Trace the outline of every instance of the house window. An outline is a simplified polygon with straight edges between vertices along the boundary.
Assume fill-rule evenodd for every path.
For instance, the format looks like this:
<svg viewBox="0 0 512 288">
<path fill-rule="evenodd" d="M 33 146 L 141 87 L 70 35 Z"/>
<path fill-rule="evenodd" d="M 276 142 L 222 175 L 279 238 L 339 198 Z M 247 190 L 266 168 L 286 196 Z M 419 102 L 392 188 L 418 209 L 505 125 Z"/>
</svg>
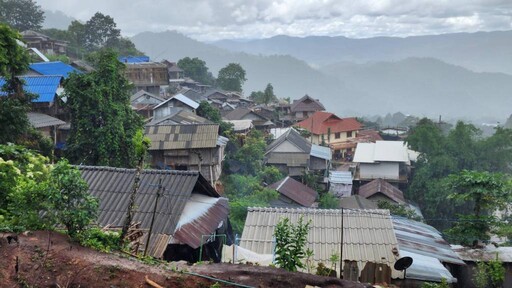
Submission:
<svg viewBox="0 0 512 288">
<path fill-rule="evenodd" d="M 340 139 L 341 135 L 340 134 L 342 133 L 338 132 L 336 133 L 335 134 L 335 139 Z"/>
<path fill-rule="evenodd" d="M 348 131 L 347 134 L 347 138 L 353 137 L 352 136 L 352 131 Z"/>
</svg>

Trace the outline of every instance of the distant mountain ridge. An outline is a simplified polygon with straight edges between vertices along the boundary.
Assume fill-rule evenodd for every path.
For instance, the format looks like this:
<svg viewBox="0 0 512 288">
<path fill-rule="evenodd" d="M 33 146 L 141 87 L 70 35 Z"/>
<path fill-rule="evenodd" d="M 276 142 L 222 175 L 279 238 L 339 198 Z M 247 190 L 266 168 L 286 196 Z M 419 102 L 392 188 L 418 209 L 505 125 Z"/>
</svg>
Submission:
<svg viewBox="0 0 512 288">
<path fill-rule="evenodd" d="M 400 60 L 374 62 L 361 64 L 347 62 L 333 63 L 316 70 L 303 61 L 288 55 L 265 56 L 231 51 L 191 39 L 176 32 L 168 31 L 159 33 L 145 32 L 131 38 L 139 50 L 156 60 L 166 59 L 176 61 L 186 56 L 202 58 L 214 74 L 221 68 L 231 62 L 240 63 L 247 72 L 248 81 L 244 84 L 244 91 L 247 96 L 254 90 L 264 90 L 266 83 L 272 83 L 277 96 L 298 99 L 306 93 L 320 100 L 328 110 L 344 117 L 377 114 L 400 111 L 407 114 L 435 117 L 442 116 L 471 118 L 490 117 L 503 120 L 510 115 L 512 108 L 512 76 L 501 73 L 475 73 L 463 67 L 449 64 L 433 58 L 409 57 Z M 325 54 L 319 50 L 318 54 Z"/>
<path fill-rule="evenodd" d="M 253 54 L 272 55 L 276 54 L 293 56 L 315 66 L 322 66 L 344 61 L 360 63 L 371 61 L 395 61 L 413 57 L 426 57 L 439 59 L 450 64 L 459 65 L 477 72 L 500 72 L 512 74 L 512 31 L 497 31 L 493 32 L 460 33 L 424 36 L 415 36 L 403 38 L 395 37 L 378 37 L 362 39 L 352 39 L 340 36 L 334 37 L 325 36 L 293 37 L 282 35 L 264 39 L 244 41 L 223 40 L 211 43 L 218 47 L 237 52 L 244 52 Z"/>
</svg>

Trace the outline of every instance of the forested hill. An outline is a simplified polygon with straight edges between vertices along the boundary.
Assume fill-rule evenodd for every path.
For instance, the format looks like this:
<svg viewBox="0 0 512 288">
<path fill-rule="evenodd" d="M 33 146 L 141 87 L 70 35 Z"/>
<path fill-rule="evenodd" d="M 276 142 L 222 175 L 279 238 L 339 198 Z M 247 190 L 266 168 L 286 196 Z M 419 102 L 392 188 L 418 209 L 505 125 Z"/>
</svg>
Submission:
<svg viewBox="0 0 512 288">
<path fill-rule="evenodd" d="M 395 61 L 413 57 L 427 57 L 436 58 L 448 63 L 462 66 L 471 70 L 481 72 L 501 72 L 512 74 L 512 31 L 497 31 L 493 32 L 463 33 L 423 36 L 417 36 L 404 38 L 394 37 L 380 37 L 361 39 L 352 39 L 344 37 L 312 36 L 303 38 L 284 36 L 276 36 L 271 38 L 247 41 L 224 40 L 213 43 L 217 46 L 232 51 L 266 55 L 272 55 L 277 54 L 290 55 L 316 66 L 321 66 L 346 61 L 360 63 L 371 61 Z"/>
<path fill-rule="evenodd" d="M 165 59 L 176 61 L 186 56 L 197 57 L 204 60 L 215 76 L 220 68 L 231 62 L 240 63 L 247 72 L 248 81 L 244 84 L 244 90 L 247 95 L 252 91 L 264 89 L 267 83 L 272 83 L 277 96 L 298 99 L 306 93 L 321 100 L 329 110 L 342 116 L 357 115 L 384 114 L 393 111 L 401 111 L 407 114 L 412 114 L 436 117 L 440 115 L 456 118 L 461 117 L 477 118 L 491 116 L 502 122 L 509 116 L 512 105 L 512 76 L 498 73 L 476 73 L 462 67 L 447 64 L 439 60 L 419 58 L 409 59 L 393 62 L 378 62 L 367 64 L 338 63 L 317 70 L 302 61 L 290 56 L 263 56 L 230 51 L 190 39 L 176 32 L 167 31 L 159 33 L 144 32 L 131 38 L 137 48 L 156 60 Z"/>
</svg>

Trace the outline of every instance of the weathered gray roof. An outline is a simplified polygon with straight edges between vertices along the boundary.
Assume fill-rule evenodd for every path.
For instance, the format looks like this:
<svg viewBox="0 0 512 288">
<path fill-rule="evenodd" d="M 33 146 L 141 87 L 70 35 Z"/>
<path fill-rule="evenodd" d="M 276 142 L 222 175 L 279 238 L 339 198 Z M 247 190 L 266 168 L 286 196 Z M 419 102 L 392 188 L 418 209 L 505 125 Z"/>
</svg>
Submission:
<svg viewBox="0 0 512 288">
<path fill-rule="evenodd" d="M 136 194 L 135 205 L 136 209 L 133 219 L 133 223 L 141 222 L 141 229 L 149 229 L 152 216 L 160 178 L 162 182 L 162 188 L 153 228 L 152 239 L 149 250 L 154 251 L 152 245 L 156 245 L 157 235 L 163 234 L 168 235 L 173 235 L 184 208 L 192 193 L 200 194 L 216 198 L 221 197 L 199 172 L 195 171 L 149 170 L 143 170 L 140 179 L 140 187 Z M 85 166 L 78 166 L 83 179 L 88 183 L 89 193 L 99 199 L 98 223 L 102 226 L 121 227 L 125 219 L 131 191 L 135 176 L 136 170 L 120 168 Z M 153 255 L 160 258 L 160 255 Z"/>
<path fill-rule="evenodd" d="M 165 101 L 166 100 L 154 94 L 148 92 L 144 90 L 140 90 L 134 94 L 130 97 L 130 101 L 132 102 L 141 97 L 148 97 L 153 99 L 153 101 L 151 101 L 151 104 L 156 103 L 160 103 Z M 141 103 L 145 103 L 144 101 Z M 139 101 L 138 103 L 140 103 Z"/>
<path fill-rule="evenodd" d="M 330 263 L 329 259 L 334 253 L 340 255 L 341 239 L 341 223 L 343 214 L 343 260 L 350 260 L 358 262 L 359 272 L 367 262 L 384 263 L 392 268 L 397 258 L 393 251 L 398 252 L 398 244 L 393 229 L 393 225 L 388 210 L 344 210 L 342 215 L 342 210 L 320 209 L 261 208 L 249 208 L 241 240 L 240 246 L 260 254 L 273 254 L 273 236 L 276 225 L 283 218 L 289 218 L 291 223 L 297 223 L 301 215 L 306 222 L 311 220 L 311 228 L 308 234 L 308 248 L 312 249 L 314 254 L 313 259 L 316 262 Z M 401 273 L 392 269 L 393 278 L 400 277 Z"/>
<path fill-rule="evenodd" d="M 312 143 L 310 155 L 321 159 L 330 160 L 332 159 L 332 153 L 331 148 L 313 144 Z"/>
<path fill-rule="evenodd" d="M 267 122 L 269 119 L 259 114 L 258 113 L 246 108 L 235 108 L 237 109 L 231 111 L 223 117 L 227 120 L 247 120 L 243 117 L 246 117 L 246 115 L 251 114 L 255 117 L 260 119 L 256 121 L 265 122 Z"/>
<path fill-rule="evenodd" d="M 353 177 L 351 172 L 349 171 L 330 171 L 329 174 L 329 182 L 333 183 L 346 184 L 353 184 Z"/>
<path fill-rule="evenodd" d="M 40 128 L 54 126 L 58 126 L 66 124 L 66 122 L 51 116 L 45 114 L 32 112 L 28 112 L 27 115 L 29 121 L 31 125 L 35 128 Z"/>
<path fill-rule="evenodd" d="M 145 127 L 145 135 L 151 139 L 151 146 L 148 150 L 166 150 L 183 149 L 206 148 L 212 148 L 217 146 L 219 125 L 217 124 L 191 124 L 187 125 L 153 125 Z"/>
<path fill-rule="evenodd" d="M 164 105 L 168 102 L 175 100 L 179 101 L 193 109 L 197 109 L 199 107 L 199 103 L 180 93 L 174 95 L 168 99 L 154 107 L 154 109 L 156 109 Z"/>
<path fill-rule="evenodd" d="M 340 208 L 353 209 L 378 209 L 378 207 L 376 203 L 358 195 L 351 195 L 353 196 L 345 197 L 341 197 L 340 200 Z"/>
<path fill-rule="evenodd" d="M 369 198 L 374 195 L 379 193 L 386 196 L 395 202 L 400 204 L 404 204 L 405 200 L 402 191 L 396 187 L 386 181 L 382 179 L 376 179 L 361 186 L 359 190 L 358 194 L 366 198 Z"/>
<path fill-rule="evenodd" d="M 297 100 L 294 100 L 292 105 L 291 106 L 291 110 L 292 112 L 303 111 L 321 111 L 325 110 L 325 107 L 319 101 L 319 100 L 313 98 L 306 94 L 306 95 L 301 98 Z"/>
<path fill-rule="evenodd" d="M 404 218 L 393 216 L 393 222 L 394 230 L 401 250 L 406 250 L 415 253 L 436 258 L 443 262 L 463 265 L 464 263 L 457 254 L 453 251 L 448 243 L 442 237 L 440 232 L 433 227 L 420 222 Z"/>
<path fill-rule="evenodd" d="M 288 141 L 292 143 L 304 152 L 308 154 L 308 156 L 311 151 L 311 146 L 313 145 L 304 138 L 294 129 L 289 129 L 286 133 L 282 134 L 279 138 L 275 139 L 272 143 L 267 146 L 266 150 L 266 154 L 270 153 L 271 152 L 277 147 L 281 144 L 286 141 Z"/>
<path fill-rule="evenodd" d="M 268 186 L 269 189 L 274 189 L 283 195 L 289 198 L 302 206 L 307 207 L 311 207 L 315 201 L 317 197 L 317 193 L 316 191 L 301 183 L 288 176 L 283 179 L 279 181 Z"/>
<path fill-rule="evenodd" d="M 147 125 L 169 125 L 190 124 L 213 124 L 212 122 L 205 118 L 199 116 L 194 113 L 188 111 L 183 109 L 174 112 L 170 115 L 160 118 L 154 119 Z"/>
<path fill-rule="evenodd" d="M 499 260 L 505 263 L 512 263 L 512 247 L 496 247 L 493 245 L 487 245 L 486 247 L 479 249 L 473 249 L 468 247 L 464 247 L 459 245 L 451 245 L 453 250 L 462 260 L 474 262 L 483 261 L 488 262 L 486 261 L 495 260 L 497 256 Z"/>
</svg>

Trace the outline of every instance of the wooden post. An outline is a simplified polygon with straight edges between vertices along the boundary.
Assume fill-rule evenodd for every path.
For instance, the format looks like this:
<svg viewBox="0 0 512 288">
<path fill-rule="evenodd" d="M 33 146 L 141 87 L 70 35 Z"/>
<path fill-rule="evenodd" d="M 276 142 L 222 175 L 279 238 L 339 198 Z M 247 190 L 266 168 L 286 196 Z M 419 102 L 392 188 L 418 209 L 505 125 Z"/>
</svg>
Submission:
<svg viewBox="0 0 512 288">
<path fill-rule="evenodd" d="M 162 187 L 162 177 L 160 177 L 159 181 L 159 185 L 157 191 L 154 207 L 152 217 L 150 226 L 148 234 L 147 241 L 145 246 L 144 253 L 143 255 L 146 256 L 148 249 L 151 237 L 151 235 L 154 223 L 157 207 L 160 194 Z"/>
</svg>

